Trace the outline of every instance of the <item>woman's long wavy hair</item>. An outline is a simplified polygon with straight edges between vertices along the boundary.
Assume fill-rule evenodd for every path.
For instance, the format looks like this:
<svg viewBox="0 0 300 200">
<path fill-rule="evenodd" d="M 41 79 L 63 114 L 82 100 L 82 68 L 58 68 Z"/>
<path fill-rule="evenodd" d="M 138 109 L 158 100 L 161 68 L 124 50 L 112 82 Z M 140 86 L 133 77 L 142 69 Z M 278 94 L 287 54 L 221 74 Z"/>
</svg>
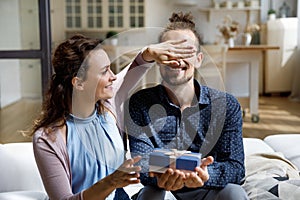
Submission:
<svg viewBox="0 0 300 200">
<path fill-rule="evenodd" d="M 72 37 L 59 45 L 56 49 L 52 58 L 52 62 L 54 73 L 50 81 L 50 87 L 45 96 L 43 104 L 41 113 L 38 119 L 35 120 L 32 129 L 29 134 L 31 137 L 39 128 L 45 128 L 46 133 L 49 133 L 56 128 L 64 126 L 66 121 L 66 118 L 69 114 L 71 112 L 73 87 L 72 82 L 73 77 L 79 77 L 85 80 L 86 72 L 88 68 L 88 62 L 86 58 L 89 53 L 97 47 L 98 50 L 100 41 L 94 39 L 88 38 L 80 34 L 77 34 Z M 98 101 L 98 107 L 100 113 L 104 106 Z"/>
</svg>

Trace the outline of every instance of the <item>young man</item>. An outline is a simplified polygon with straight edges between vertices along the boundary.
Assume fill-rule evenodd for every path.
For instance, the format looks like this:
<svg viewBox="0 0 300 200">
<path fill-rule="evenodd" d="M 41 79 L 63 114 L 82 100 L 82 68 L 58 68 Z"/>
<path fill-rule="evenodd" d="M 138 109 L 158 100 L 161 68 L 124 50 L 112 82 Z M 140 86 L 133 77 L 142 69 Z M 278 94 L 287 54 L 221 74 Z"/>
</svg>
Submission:
<svg viewBox="0 0 300 200">
<path fill-rule="evenodd" d="M 160 85 L 139 91 L 132 96 L 125 107 L 127 115 L 125 118 L 132 156 L 138 155 L 143 156 L 140 165 L 142 166 L 141 181 L 145 186 L 139 193 L 137 199 L 163 199 L 166 191 L 171 191 L 177 199 L 224 199 L 228 200 L 235 199 L 240 200 L 248 198 L 243 188 L 239 185 L 245 174 L 243 142 L 242 137 L 242 117 L 240 105 L 235 97 L 227 93 L 215 90 L 199 84 L 194 78 L 194 71 L 200 67 L 203 55 L 200 51 L 200 38 L 195 28 L 191 14 L 173 13 L 169 24 L 161 34 L 160 41 L 165 41 L 183 39 L 187 40 L 187 44 L 196 46 L 199 51 L 190 58 L 177 60 L 178 64 L 177 68 L 160 65 L 160 72 L 163 80 Z M 195 172 L 185 172 L 170 168 L 164 173 L 149 172 L 149 155 L 155 148 L 176 149 L 202 153 L 203 158 L 200 166 L 195 168 Z"/>
</svg>

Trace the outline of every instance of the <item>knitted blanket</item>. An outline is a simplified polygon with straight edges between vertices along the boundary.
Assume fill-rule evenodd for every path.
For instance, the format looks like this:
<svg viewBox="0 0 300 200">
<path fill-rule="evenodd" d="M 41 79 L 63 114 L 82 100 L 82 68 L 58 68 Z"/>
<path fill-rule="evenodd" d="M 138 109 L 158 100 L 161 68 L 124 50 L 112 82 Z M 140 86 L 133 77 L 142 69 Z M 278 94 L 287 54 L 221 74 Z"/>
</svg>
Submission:
<svg viewBox="0 0 300 200">
<path fill-rule="evenodd" d="M 283 200 L 300 200 L 300 179 L 299 172 L 296 166 L 294 165 L 288 160 L 282 154 L 278 152 L 272 153 L 264 153 L 254 154 L 246 157 L 245 162 L 246 170 L 246 174 L 243 185 L 242 185 L 251 200 L 274 200 L 278 199 Z"/>
</svg>

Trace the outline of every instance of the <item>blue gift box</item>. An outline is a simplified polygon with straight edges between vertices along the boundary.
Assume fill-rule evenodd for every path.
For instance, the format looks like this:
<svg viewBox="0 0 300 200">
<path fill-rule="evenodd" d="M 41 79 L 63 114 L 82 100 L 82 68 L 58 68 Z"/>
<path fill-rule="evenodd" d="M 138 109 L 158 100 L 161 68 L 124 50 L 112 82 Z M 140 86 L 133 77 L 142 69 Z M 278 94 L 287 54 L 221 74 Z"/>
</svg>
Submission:
<svg viewBox="0 0 300 200">
<path fill-rule="evenodd" d="M 152 154 L 151 152 L 149 163 L 150 161 L 151 165 L 159 166 L 163 167 L 167 167 L 167 169 L 170 165 L 170 157 L 164 153 L 162 152 L 153 152 Z"/>
<path fill-rule="evenodd" d="M 170 168 L 184 170 L 194 171 L 195 167 L 200 166 L 201 162 L 201 153 L 195 153 L 188 151 L 179 151 L 174 149 L 168 150 L 170 149 L 154 149 L 154 151 L 150 154 L 149 161 L 149 170 L 153 172 L 157 172 L 164 173 L 166 169 Z"/>
<path fill-rule="evenodd" d="M 172 151 L 165 149 L 154 149 L 154 151 L 150 154 L 149 161 L 149 166 L 150 170 L 148 171 L 164 173 L 168 168 L 175 168 L 175 164 L 176 158 L 174 155 L 170 155 L 170 152 Z"/>
<path fill-rule="evenodd" d="M 195 167 L 200 166 L 201 162 L 201 154 L 199 153 L 195 153 L 189 152 L 191 153 L 186 153 L 181 156 L 177 157 L 176 162 L 176 169 L 186 170 L 193 171 L 195 170 Z"/>
</svg>

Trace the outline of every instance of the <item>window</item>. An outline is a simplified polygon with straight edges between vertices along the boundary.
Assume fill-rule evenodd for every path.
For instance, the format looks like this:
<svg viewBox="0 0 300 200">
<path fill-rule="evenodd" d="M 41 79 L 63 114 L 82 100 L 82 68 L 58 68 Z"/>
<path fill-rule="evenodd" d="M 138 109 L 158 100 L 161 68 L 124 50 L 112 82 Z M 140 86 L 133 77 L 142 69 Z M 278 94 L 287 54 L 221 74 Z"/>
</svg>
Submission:
<svg viewBox="0 0 300 200">
<path fill-rule="evenodd" d="M 97 30 L 100 28 L 103 30 L 112 30 L 110 29 L 118 30 L 135 27 L 144 27 L 144 0 L 65 0 L 66 28 L 70 30 L 79 30 L 77 29 L 86 30 Z"/>
<path fill-rule="evenodd" d="M 81 21 L 81 0 L 66 0 L 66 12 L 65 10 L 66 16 L 66 24 L 67 28 L 80 28 L 82 26 Z"/>
<path fill-rule="evenodd" d="M 42 103 L 42 96 L 47 91 L 48 83 L 52 73 L 51 62 L 51 43 L 50 14 L 50 0 L 20 0 L 16 1 L 6 0 L 0 0 L 0 26 L 5 28 L 1 29 L 0 46 L 0 138 L 0 143 L 23 142 L 33 140 L 23 136 L 19 131 L 25 131 L 32 126 L 32 121 L 39 113 Z"/>
<path fill-rule="evenodd" d="M 88 28 L 102 28 L 103 26 L 103 18 L 102 20 L 103 11 L 102 0 L 88 0 L 87 3 L 87 24 Z"/>
<path fill-rule="evenodd" d="M 123 26 L 123 7 L 123 0 L 109 0 L 109 6 L 108 4 L 109 10 L 109 18 L 108 16 L 109 23 L 109 27 L 112 28 L 122 28 Z"/>
<path fill-rule="evenodd" d="M 129 3 L 130 11 L 130 27 L 144 27 L 144 0 L 130 0 L 130 5 Z"/>
</svg>

